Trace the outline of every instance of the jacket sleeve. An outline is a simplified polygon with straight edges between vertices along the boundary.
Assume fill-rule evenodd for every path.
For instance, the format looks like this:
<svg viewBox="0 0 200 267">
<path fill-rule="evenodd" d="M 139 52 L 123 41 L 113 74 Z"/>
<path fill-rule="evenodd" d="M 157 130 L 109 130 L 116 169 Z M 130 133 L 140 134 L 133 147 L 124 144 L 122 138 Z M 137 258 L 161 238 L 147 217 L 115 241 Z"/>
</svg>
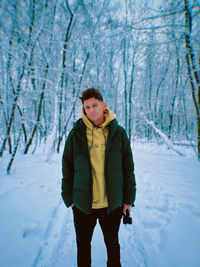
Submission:
<svg viewBox="0 0 200 267">
<path fill-rule="evenodd" d="M 134 165 L 132 152 L 129 140 L 127 135 L 124 129 L 123 129 L 122 133 L 123 145 L 123 157 L 122 161 L 124 182 L 123 189 L 123 202 L 124 204 L 133 205 L 134 207 L 134 203 L 136 195 L 136 184 L 134 170 Z"/>
<path fill-rule="evenodd" d="M 72 202 L 73 194 L 73 189 L 74 171 L 73 152 L 73 143 L 72 139 L 73 135 L 73 129 L 69 134 L 65 144 L 65 146 L 62 158 L 62 171 L 63 179 L 62 177 L 61 195 L 63 199 L 65 204 L 67 207 L 71 206 Z"/>
</svg>

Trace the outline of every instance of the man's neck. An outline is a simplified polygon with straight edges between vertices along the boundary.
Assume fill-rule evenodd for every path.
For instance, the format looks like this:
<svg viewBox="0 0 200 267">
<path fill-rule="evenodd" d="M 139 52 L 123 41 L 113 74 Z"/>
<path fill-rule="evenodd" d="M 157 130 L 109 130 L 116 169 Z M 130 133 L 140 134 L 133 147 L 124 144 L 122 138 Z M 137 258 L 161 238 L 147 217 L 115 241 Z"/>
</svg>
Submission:
<svg viewBox="0 0 200 267">
<path fill-rule="evenodd" d="M 101 126 L 104 122 L 105 121 L 104 114 L 98 121 L 94 122 L 91 122 L 97 127 Z"/>
</svg>

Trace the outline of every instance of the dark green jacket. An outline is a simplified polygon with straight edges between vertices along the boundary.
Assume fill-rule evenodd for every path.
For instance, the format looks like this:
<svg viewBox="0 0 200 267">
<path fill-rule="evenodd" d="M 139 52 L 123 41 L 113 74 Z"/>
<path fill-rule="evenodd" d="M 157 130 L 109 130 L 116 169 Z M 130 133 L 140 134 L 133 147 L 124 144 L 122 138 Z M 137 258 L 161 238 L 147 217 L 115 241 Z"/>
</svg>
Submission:
<svg viewBox="0 0 200 267">
<path fill-rule="evenodd" d="M 86 134 L 86 127 L 82 119 L 79 119 L 69 134 L 64 149 L 62 161 L 62 170 L 63 174 L 62 185 L 62 197 L 67 207 L 71 206 L 72 203 L 83 212 L 87 214 L 91 213 L 93 197 L 92 194 L 92 174 Z M 133 205 L 134 203 L 136 191 L 136 187 L 134 171 L 134 166 L 131 148 L 128 138 L 124 129 L 120 126 L 119 126 L 115 118 L 109 125 L 109 131 L 105 155 L 105 170 L 106 190 L 108 201 L 108 212 L 109 212 L 117 208 L 123 204 Z"/>
</svg>

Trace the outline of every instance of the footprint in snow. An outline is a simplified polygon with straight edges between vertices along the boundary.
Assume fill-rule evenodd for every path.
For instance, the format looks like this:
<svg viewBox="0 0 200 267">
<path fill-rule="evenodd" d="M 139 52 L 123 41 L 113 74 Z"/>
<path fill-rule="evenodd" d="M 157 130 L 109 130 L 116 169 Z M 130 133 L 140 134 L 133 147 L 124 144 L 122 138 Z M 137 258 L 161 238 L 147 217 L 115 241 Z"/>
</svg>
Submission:
<svg viewBox="0 0 200 267">
<path fill-rule="evenodd" d="M 22 238 L 30 238 L 40 235 L 40 230 L 37 224 L 36 223 L 32 223 L 31 225 L 31 223 L 23 229 Z"/>
</svg>

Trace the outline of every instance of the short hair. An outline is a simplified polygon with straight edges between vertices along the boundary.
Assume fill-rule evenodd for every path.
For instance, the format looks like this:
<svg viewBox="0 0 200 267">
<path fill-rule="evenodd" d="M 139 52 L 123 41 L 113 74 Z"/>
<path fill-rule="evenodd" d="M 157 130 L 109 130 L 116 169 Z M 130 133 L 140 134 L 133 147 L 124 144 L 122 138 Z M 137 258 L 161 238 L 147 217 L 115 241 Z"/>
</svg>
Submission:
<svg viewBox="0 0 200 267">
<path fill-rule="evenodd" d="M 88 99 L 93 97 L 97 99 L 102 102 L 103 102 L 103 97 L 99 90 L 100 89 L 93 88 L 89 88 L 83 91 L 81 96 L 79 97 L 82 102 L 83 105 L 84 101 Z"/>
</svg>

